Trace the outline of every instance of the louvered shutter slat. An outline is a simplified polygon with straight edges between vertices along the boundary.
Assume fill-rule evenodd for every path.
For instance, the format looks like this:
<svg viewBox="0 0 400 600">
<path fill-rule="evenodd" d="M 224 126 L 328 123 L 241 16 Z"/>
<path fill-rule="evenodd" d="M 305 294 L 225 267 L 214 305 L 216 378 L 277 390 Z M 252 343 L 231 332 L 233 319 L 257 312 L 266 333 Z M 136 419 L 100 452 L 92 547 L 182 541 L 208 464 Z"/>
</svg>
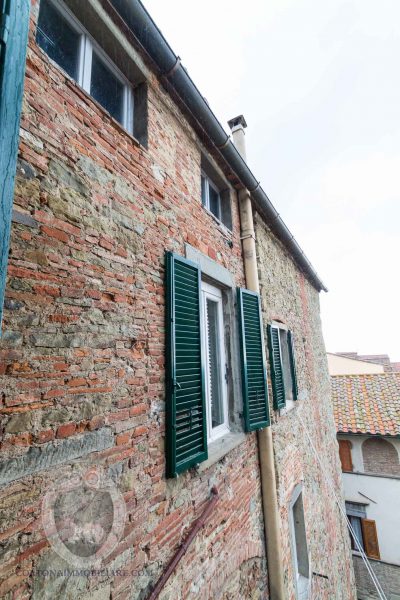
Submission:
<svg viewBox="0 0 400 600">
<path fill-rule="evenodd" d="M 238 296 L 241 342 L 242 376 L 243 392 L 244 416 L 246 430 L 250 432 L 270 425 L 265 365 L 265 356 L 263 342 L 259 295 L 244 289 L 238 289 Z"/>
<path fill-rule="evenodd" d="M 274 407 L 277 410 L 285 406 L 285 390 L 283 373 L 283 369 L 280 350 L 279 329 L 268 324 L 267 328 L 268 334 L 269 353 L 271 370 L 271 375 L 273 391 Z"/>
<path fill-rule="evenodd" d="M 167 402 L 166 410 L 167 414 L 166 424 L 167 476 L 174 477 L 194 465 L 207 459 L 206 415 L 205 398 L 204 363 L 202 345 L 202 319 L 200 299 L 201 287 L 200 269 L 197 265 L 185 259 L 168 252 L 167 259 Z"/>
</svg>

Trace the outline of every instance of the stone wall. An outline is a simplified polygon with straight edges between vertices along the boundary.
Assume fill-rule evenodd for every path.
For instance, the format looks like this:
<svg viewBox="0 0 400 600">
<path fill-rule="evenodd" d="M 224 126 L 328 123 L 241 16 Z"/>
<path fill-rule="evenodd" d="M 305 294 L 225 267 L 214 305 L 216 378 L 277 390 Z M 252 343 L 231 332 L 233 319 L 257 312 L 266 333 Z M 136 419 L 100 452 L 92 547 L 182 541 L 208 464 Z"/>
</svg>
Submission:
<svg viewBox="0 0 400 600">
<path fill-rule="evenodd" d="M 400 600 L 400 565 L 396 565 L 372 559 L 369 559 L 370 564 L 388 599 L 389 600 Z M 357 589 L 357 596 L 359 600 L 379 600 L 379 595 L 374 585 L 361 556 L 353 555 L 353 560 Z"/>
<path fill-rule="evenodd" d="M 221 500 L 165 589 L 162 598 L 267 598 L 267 578 L 256 435 L 251 433 L 239 447 L 201 473 L 193 469 L 174 480 L 165 480 L 165 369 L 164 252 L 169 249 L 184 256 L 187 242 L 232 272 L 235 285 L 244 286 L 237 200 L 232 203 L 233 234 L 220 227 L 202 207 L 200 188 L 201 155 L 199 139 L 150 71 L 148 85 L 148 149 L 141 146 L 38 49 L 34 36 L 39 4 L 33 1 L 19 152 L 3 334 L 0 344 L 0 407 L 2 434 L 0 480 L 1 540 L 0 598 L 114 598 L 144 598 L 209 500 L 211 485 L 218 485 Z M 42 502 L 48 490 L 62 486 L 77 474 L 79 466 L 101 465 L 125 500 L 128 515 L 121 541 L 108 559 L 109 572 L 93 576 L 62 573 L 67 564 L 51 550 L 44 532 Z"/>
<path fill-rule="evenodd" d="M 230 271 L 236 286 L 245 286 L 237 199 L 233 193 L 231 234 L 200 205 L 201 141 L 148 67 L 148 148 L 144 148 L 55 66 L 34 43 L 38 1 L 33 0 L 8 275 L 3 336 L 0 342 L 0 408 L 2 435 L 0 478 L 1 543 L 0 598 L 144 599 L 207 502 L 212 485 L 218 485 L 220 497 L 215 509 L 160 596 L 165 600 L 189 598 L 268 599 L 257 442 L 255 433 L 246 435 L 240 445 L 208 467 L 192 469 L 175 480 L 165 480 L 165 331 L 164 254 L 167 249 L 184 256 L 186 242 Z M 293 580 L 287 509 L 293 488 L 303 480 L 306 521 L 311 558 L 313 598 L 352 598 L 352 576 L 347 534 L 297 419 L 300 411 L 325 464 L 340 491 L 340 476 L 319 313 L 318 294 L 301 275 L 285 251 L 257 219 L 264 319 L 283 318 L 295 332 L 300 398 L 293 412 L 273 419 L 287 586 L 293 599 Z M 107 570 L 90 575 L 68 571 L 66 561 L 51 549 L 44 528 L 47 492 L 61 487 L 94 465 L 101 466 L 126 503 L 127 518 L 121 540 L 106 561 Z"/>
<path fill-rule="evenodd" d="M 348 533 L 334 499 L 332 491 L 324 480 L 318 460 L 311 446 L 310 439 L 337 493 L 342 498 L 341 474 L 333 415 L 330 399 L 330 385 L 320 319 L 319 294 L 295 266 L 284 248 L 273 236 L 260 217 L 256 215 L 255 222 L 264 325 L 274 320 L 283 322 L 293 332 L 299 397 L 293 409 L 285 414 L 272 410 L 272 389 L 269 389 L 280 509 L 284 544 L 285 572 L 290 598 L 295 598 L 292 556 L 290 545 L 289 517 L 288 510 L 293 491 L 297 485 L 302 485 L 306 530 L 310 563 L 312 598 L 340 599 L 347 600 L 354 598 L 354 582 Z"/>
</svg>

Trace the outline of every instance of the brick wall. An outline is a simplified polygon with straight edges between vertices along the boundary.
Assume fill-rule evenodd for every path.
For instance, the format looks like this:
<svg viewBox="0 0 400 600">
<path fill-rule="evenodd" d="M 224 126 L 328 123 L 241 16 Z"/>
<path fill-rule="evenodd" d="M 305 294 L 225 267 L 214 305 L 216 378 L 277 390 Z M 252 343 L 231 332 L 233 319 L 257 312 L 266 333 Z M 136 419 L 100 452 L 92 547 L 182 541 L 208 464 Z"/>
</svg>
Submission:
<svg viewBox="0 0 400 600">
<path fill-rule="evenodd" d="M 280 509 L 284 544 L 285 572 L 290 598 L 295 599 L 293 567 L 290 543 L 289 516 L 289 506 L 294 488 L 299 484 L 303 487 L 303 501 L 308 548 L 312 573 L 311 598 L 341 599 L 348 600 L 354 597 L 354 576 L 352 568 L 348 534 L 332 493 L 322 476 L 321 470 L 302 425 L 304 424 L 338 495 L 342 497 L 341 473 L 335 436 L 335 427 L 330 400 L 330 385 L 320 319 L 319 294 L 294 265 L 283 246 L 276 241 L 260 217 L 256 216 L 255 222 L 264 325 L 274 320 L 282 321 L 293 332 L 299 397 L 292 410 L 280 416 L 272 407 L 272 389 L 269 389 Z"/>
<path fill-rule="evenodd" d="M 165 480 L 164 436 L 165 422 L 164 359 L 164 253 L 167 248 L 183 255 L 186 241 L 230 270 L 237 285 L 244 286 L 237 203 L 232 206 L 233 234 L 224 233 L 200 203 L 200 145 L 194 132 L 151 73 L 148 94 L 149 126 L 148 150 L 143 148 L 50 61 L 34 42 L 38 5 L 33 1 L 14 206 L 18 214 L 12 230 L 3 337 L 0 343 L 1 426 L 3 434 L 0 502 L 2 555 L 0 597 L 15 598 L 95 597 L 100 598 L 141 598 L 156 580 L 205 504 L 213 484 L 219 487 L 220 501 L 165 590 L 163 598 L 222 598 L 267 597 L 267 580 L 256 437 L 254 433 L 221 461 L 200 474 L 192 469 L 175 480 Z M 107 562 L 111 572 L 91 578 L 61 574 L 66 565 L 50 548 L 43 529 L 41 504 L 46 491 L 74 477 L 77 461 L 82 465 L 102 465 L 124 497 L 128 516 L 123 537 Z"/>
<path fill-rule="evenodd" d="M 376 473 L 374 474 L 400 476 L 400 465 L 399 456 L 396 448 L 390 441 L 377 438 L 368 438 L 362 445 L 362 453 L 365 472 Z"/>
<path fill-rule="evenodd" d="M 372 559 L 369 559 L 370 564 L 388 599 L 393 600 L 398 600 L 400 597 L 400 565 L 396 565 Z M 353 554 L 353 560 L 357 589 L 357 596 L 359 600 L 379 600 L 379 595 L 376 589 L 361 557 Z"/>
</svg>

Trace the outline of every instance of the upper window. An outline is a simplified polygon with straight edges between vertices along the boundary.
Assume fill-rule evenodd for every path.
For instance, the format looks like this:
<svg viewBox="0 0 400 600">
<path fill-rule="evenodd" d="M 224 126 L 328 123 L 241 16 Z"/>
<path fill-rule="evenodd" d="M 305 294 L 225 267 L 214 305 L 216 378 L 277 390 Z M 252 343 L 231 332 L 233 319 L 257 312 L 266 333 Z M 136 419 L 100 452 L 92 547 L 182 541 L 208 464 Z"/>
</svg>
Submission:
<svg viewBox="0 0 400 600">
<path fill-rule="evenodd" d="M 202 173 L 201 180 L 201 186 L 202 202 L 205 207 L 211 212 L 221 221 L 221 198 L 220 193 L 217 187 L 211 180 L 208 176 Z"/>
<path fill-rule="evenodd" d="M 226 227 L 232 231 L 231 195 L 230 189 L 223 177 L 209 160 L 202 154 L 201 163 L 201 198 L 203 206 L 209 211 Z"/>
<path fill-rule="evenodd" d="M 292 332 L 283 325 L 278 323 L 274 323 L 268 326 L 268 332 L 269 350 L 271 369 L 274 398 L 274 405 L 275 409 L 289 408 L 293 406 L 293 401 L 297 400 L 298 393 L 294 346 Z"/>
<path fill-rule="evenodd" d="M 86 31 L 81 24 L 64 5 L 60 0 L 41 0 L 40 5 L 37 33 L 37 43 L 49 56 L 53 60 L 102 106 L 115 119 L 130 133 L 133 133 L 133 89 L 128 81 Z"/>
<path fill-rule="evenodd" d="M 206 395 L 208 432 L 208 440 L 211 441 L 228 432 L 228 416 L 226 370 L 222 300 L 221 290 L 202 281 L 202 297 L 204 320 L 204 334 L 203 338 L 205 343 L 204 354 L 206 361 Z"/>
</svg>

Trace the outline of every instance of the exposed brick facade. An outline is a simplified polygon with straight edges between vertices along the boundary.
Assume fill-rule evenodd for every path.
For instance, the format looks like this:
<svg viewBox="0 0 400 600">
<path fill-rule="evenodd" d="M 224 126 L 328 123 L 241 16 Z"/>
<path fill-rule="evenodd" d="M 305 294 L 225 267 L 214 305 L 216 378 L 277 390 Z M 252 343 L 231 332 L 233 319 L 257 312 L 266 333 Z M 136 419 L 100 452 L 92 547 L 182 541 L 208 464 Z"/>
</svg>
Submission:
<svg viewBox="0 0 400 600">
<path fill-rule="evenodd" d="M 164 254 L 167 249 L 184 256 L 187 242 L 231 271 L 236 286 L 245 286 L 237 198 L 232 203 L 233 234 L 223 230 L 202 206 L 200 199 L 201 145 L 197 135 L 150 70 L 148 74 L 148 149 L 143 148 L 57 67 L 51 63 L 34 42 L 39 3 L 33 0 L 14 207 L 17 213 L 12 230 L 3 336 L 0 344 L 1 425 L 3 434 L 0 500 L 2 556 L 0 598 L 142 598 L 157 579 L 208 499 L 211 485 L 218 485 L 221 500 L 165 589 L 163 598 L 268 598 L 268 582 L 262 514 L 257 441 L 254 433 L 217 463 L 198 473 L 195 468 L 174 480 L 165 480 L 165 329 Z M 65 568 L 65 564 L 49 547 L 41 520 L 43 494 L 56 483 L 60 485 L 73 476 L 76 458 L 82 465 L 102 464 L 124 496 L 128 515 L 123 537 L 107 563 L 114 573 L 90 578 L 40 575 L 40 570 Z M 292 487 L 302 479 L 309 495 L 305 496 L 308 525 L 315 571 L 328 574 L 330 580 L 313 580 L 313 598 L 341 598 L 352 599 L 348 546 L 338 514 L 293 414 L 275 424 L 279 491 L 284 541 L 288 532 L 286 508 Z M 328 394 L 326 364 L 319 320 L 318 297 L 271 234 L 265 234 L 279 268 L 266 279 L 261 274 L 268 317 L 279 312 L 292 321 L 299 340 L 305 339 L 304 352 L 299 352 L 300 384 L 313 415 L 309 425 L 339 487 L 338 465 L 333 458 L 335 437 Z M 292 590 L 290 546 L 285 541 L 285 563 L 288 588 Z"/>
<path fill-rule="evenodd" d="M 381 475 L 389 475 L 400 476 L 400 464 L 398 452 L 390 441 L 383 439 L 370 437 L 369 439 L 365 440 L 362 446 L 362 452 L 365 472 L 373 473 Z"/>
<path fill-rule="evenodd" d="M 391 599 L 396 600 L 400 597 L 400 566 L 369 558 L 371 566 L 387 597 Z M 353 560 L 354 567 L 357 586 L 357 591 L 359 600 L 379 600 L 379 595 L 363 562 L 361 557 L 354 555 Z"/>
</svg>

